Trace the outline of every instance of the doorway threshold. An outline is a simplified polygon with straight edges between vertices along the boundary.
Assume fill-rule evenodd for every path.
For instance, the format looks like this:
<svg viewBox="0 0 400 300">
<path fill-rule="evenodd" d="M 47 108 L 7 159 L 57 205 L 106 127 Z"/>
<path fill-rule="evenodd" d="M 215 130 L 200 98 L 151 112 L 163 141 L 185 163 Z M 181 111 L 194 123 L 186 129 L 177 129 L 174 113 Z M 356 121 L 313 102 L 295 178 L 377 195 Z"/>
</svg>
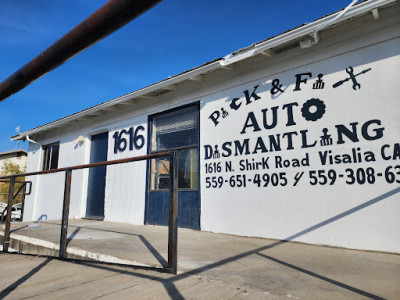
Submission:
<svg viewBox="0 0 400 300">
<path fill-rule="evenodd" d="M 86 216 L 81 219 L 92 220 L 102 221 L 104 220 L 104 216 Z"/>
</svg>

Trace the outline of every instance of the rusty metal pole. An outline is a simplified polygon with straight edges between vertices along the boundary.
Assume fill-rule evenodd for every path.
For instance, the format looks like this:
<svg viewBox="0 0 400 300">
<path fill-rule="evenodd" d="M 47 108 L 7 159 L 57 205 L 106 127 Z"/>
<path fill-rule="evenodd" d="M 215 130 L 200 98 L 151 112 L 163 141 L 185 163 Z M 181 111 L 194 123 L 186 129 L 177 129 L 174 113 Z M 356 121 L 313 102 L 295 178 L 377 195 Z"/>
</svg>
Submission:
<svg viewBox="0 0 400 300">
<path fill-rule="evenodd" d="M 21 211 L 20 220 L 18 221 L 22 222 L 23 221 L 23 217 L 25 204 L 26 186 L 26 183 L 24 183 L 23 186 L 23 191 L 21 205 Z"/>
<path fill-rule="evenodd" d="M 56 42 L 0 84 L 0 102 L 22 89 L 34 81 L 81 52 L 95 43 L 123 26 L 162 1 L 160 0 L 110 0 L 95 12 Z"/>
<path fill-rule="evenodd" d="M 177 254 L 178 232 L 178 222 L 177 218 L 178 214 L 178 168 L 177 151 L 172 151 L 170 157 L 170 178 L 169 201 L 169 214 L 168 237 L 168 268 L 171 273 L 177 274 Z"/>
<path fill-rule="evenodd" d="M 72 170 L 68 168 L 66 169 L 65 180 L 64 193 L 63 206 L 62 219 L 61 228 L 60 243 L 59 254 L 59 258 L 64 259 L 68 258 L 67 257 L 67 252 L 66 254 L 67 246 L 68 223 L 69 215 L 70 200 L 71 188 L 71 182 Z"/>
<path fill-rule="evenodd" d="M 14 197 L 15 176 L 10 177 L 10 183 L 8 196 L 8 200 L 7 213 L 5 223 L 5 228 L 3 246 L 3 252 L 8 252 L 10 240 L 10 230 L 11 220 L 12 208 Z"/>
</svg>

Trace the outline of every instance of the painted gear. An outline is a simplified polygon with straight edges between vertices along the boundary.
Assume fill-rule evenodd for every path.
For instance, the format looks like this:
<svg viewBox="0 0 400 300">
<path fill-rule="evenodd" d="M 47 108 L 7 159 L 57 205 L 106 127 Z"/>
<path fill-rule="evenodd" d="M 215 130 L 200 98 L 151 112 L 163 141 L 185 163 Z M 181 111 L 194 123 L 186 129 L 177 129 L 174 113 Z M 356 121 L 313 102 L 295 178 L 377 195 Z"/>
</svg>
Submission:
<svg viewBox="0 0 400 300">
<path fill-rule="evenodd" d="M 307 121 L 315 121 L 321 118 L 325 114 L 326 110 L 326 106 L 323 101 L 317 98 L 311 98 L 310 100 L 306 101 L 301 109 L 302 115 Z M 317 108 L 315 112 L 310 112 L 310 109 L 313 105 Z"/>
</svg>

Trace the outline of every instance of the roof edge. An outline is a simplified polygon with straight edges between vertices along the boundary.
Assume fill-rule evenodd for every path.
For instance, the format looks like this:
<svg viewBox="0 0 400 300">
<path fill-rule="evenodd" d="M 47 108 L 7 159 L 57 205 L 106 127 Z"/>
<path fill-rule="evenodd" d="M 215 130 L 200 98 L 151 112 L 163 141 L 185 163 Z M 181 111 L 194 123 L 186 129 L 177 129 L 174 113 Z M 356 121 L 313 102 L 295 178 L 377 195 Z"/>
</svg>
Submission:
<svg viewBox="0 0 400 300">
<path fill-rule="evenodd" d="M 3 155 L 11 154 L 16 153 L 17 153 L 21 152 L 25 154 L 29 153 L 25 150 L 23 149 L 15 149 L 8 151 L 0 152 L 0 156 Z"/>
<path fill-rule="evenodd" d="M 239 50 L 224 57 L 223 63 L 224 67 L 242 60 L 257 54 L 265 52 L 272 48 L 306 37 L 312 37 L 315 32 L 326 29 L 351 18 L 359 16 L 369 12 L 377 8 L 398 2 L 398 0 L 369 0 L 371 1 L 360 2 L 346 11 L 345 14 L 336 20 L 335 19 L 342 13 L 343 9 L 327 16 L 321 18 L 312 22 L 285 32 L 274 37 L 254 44 L 245 48 L 241 51 Z"/>
<path fill-rule="evenodd" d="M 396 3 L 399 0 L 369 0 L 371 1 L 360 2 L 348 9 L 342 17 L 336 18 L 341 14 L 343 10 L 341 10 L 305 25 L 295 28 L 283 33 L 232 53 L 222 58 L 211 61 L 202 65 L 163 80 L 138 90 L 105 102 L 65 117 L 37 127 L 18 134 L 11 137 L 11 141 L 20 140 L 24 140 L 29 136 L 52 128 L 57 127 L 72 121 L 126 101 L 144 96 L 150 93 L 171 87 L 171 86 L 221 68 L 229 68 L 230 65 L 249 58 L 261 53 L 268 54 L 269 49 L 282 45 L 307 37 L 312 37 L 318 30 L 324 30 L 344 21 L 364 14 L 381 7 Z"/>
</svg>

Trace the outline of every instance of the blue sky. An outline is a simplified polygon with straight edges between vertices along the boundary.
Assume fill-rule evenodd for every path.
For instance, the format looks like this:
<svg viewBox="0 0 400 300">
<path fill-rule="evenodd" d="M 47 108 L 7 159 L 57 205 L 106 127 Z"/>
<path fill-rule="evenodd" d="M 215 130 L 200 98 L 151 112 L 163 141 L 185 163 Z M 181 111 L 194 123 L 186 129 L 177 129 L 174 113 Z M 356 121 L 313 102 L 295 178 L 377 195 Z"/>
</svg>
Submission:
<svg viewBox="0 0 400 300">
<path fill-rule="evenodd" d="M 157 6 L 56 69 L 42 77 L 29 86 L 0 103 L 0 152 L 15 149 L 16 143 L 10 141 L 10 136 L 15 135 L 15 129 L 18 125 L 24 131 L 133 91 L 230 53 L 253 43 L 329 14 L 347 6 L 352 1 L 348 0 L 322 1 L 318 0 L 283 0 L 279 1 L 263 0 L 165 0 Z M 105 3 L 107 0 L 0 0 L 0 81 L 4 80 L 74 27 Z M 19 144 L 21 148 L 27 149 L 27 142 Z"/>
</svg>

